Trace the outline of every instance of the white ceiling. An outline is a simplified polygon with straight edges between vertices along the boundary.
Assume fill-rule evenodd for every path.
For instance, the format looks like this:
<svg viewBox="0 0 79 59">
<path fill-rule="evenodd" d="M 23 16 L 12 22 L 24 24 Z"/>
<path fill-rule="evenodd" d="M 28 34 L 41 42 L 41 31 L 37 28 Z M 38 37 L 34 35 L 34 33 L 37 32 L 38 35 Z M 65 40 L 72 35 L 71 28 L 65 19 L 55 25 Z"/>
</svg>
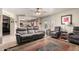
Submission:
<svg viewBox="0 0 79 59">
<path fill-rule="evenodd" d="M 27 19 L 33 19 L 38 17 L 35 15 L 36 8 L 2 8 L 5 10 L 19 16 L 21 15 L 25 15 Z M 69 8 L 42 8 L 42 12 L 40 13 L 43 13 L 39 16 L 42 17 L 53 14 L 64 11 L 65 10 L 71 9 Z"/>
</svg>

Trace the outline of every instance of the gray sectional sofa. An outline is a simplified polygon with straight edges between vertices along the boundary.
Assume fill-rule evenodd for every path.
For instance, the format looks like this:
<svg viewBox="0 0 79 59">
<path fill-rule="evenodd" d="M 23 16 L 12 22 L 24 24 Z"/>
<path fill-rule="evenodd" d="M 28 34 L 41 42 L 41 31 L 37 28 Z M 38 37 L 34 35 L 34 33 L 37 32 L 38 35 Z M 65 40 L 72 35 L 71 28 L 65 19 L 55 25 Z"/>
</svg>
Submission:
<svg viewBox="0 0 79 59">
<path fill-rule="evenodd" d="M 34 33 L 28 34 L 26 29 L 17 29 L 16 32 L 16 37 L 17 43 L 18 45 L 30 42 L 43 38 L 45 34 L 44 33 L 43 31 L 38 32 Z"/>
</svg>

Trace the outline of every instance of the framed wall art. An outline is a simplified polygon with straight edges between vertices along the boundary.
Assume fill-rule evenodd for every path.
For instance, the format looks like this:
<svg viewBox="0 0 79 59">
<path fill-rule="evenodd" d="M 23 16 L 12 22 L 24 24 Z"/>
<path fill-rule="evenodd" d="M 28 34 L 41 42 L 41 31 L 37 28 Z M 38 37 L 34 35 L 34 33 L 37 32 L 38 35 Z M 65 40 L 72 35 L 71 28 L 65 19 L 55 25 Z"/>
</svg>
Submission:
<svg viewBox="0 0 79 59">
<path fill-rule="evenodd" d="M 69 25 L 72 24 L 72 15 L 63 15 L 65 16 L 61 16 L 61 24 L 67 25 L 65 24 Z"/>
</svg>

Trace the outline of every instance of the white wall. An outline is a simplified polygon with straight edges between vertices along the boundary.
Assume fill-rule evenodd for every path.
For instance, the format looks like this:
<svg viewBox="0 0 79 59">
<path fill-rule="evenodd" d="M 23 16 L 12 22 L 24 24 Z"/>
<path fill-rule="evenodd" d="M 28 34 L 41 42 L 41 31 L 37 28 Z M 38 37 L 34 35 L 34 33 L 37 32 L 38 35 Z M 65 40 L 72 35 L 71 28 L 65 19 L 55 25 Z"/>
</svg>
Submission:
<svg viewBox="0 0 79 59">
<path fill-rule="evenodd" d="M 16 15 L 13 14 L 5 10 L 2 10 L 2 14 L 10 17 L 11 18 L 10 21 L 10 32 L 11 30 L 10 35 L 14 35 L 15 33 L 15 23 L 16 25 L 15 21 L 17 20 Z"/>
<path fill-rule="evenodd" d="M 16 19 L 16 15 L 13 14 L 5 10 L 2 10 L 2 15 L 5 15 L 10 17 L 11 18 L 10 21 L 10 35 L 3 36 L 1 33 L 2 37 L 2 44 L 0 44 L 0 50 L 2 50 L 11 46 L 17 45 L 16 44 L 16 36 L 15 38 L 16 30 L 16 22 L 14 22 L 18 19 Z M 1 25 L 0 27 L 0 31 L 2 29 Z M 0 22 L 2 22 L 1 19 Z M 2 17 L 2 19 L 3 19 L 3 18 Z M 2 23 L 1 24 L 2 26 Z"/>
<path fill-rule="evenodd" d="M 50 29 L 51 27 L 51 19 L 53 19 L 49 16 L 50 17 L 46 17 L 42 19 L 41 20 L 41 26 L 43 31 L 45 28 L 45 24 L 47 24 L 48 25 L 46 29 Z"/>
<path fill-rule="evenodd" d="M 65 30 L 69 32 L 70 32 L 74 31 L 72 30 L 74 25 L 75 26 L 79 26 L 79 9 L 69 9 L 71 10 L 66 10 L 56 14 L 50 16 L 43 19 L 42 18 L 43 22 L 42 21 L 43 25 L 46 20 L 48 23 L 48 26 L 51 26 L 52 31 L 53 30 L 55 26 L 61 26 L 63 30 Z M 61 16 L 67 15 L 71 14 L 72 14 L 72 25 L 71 26 L 65 25 L 61 25 Z M 49 23 L 50 21 L 51 23 L 50 25 Z M 44 24 L 42 27 L 44 28 Z"/>
<path fill-rule="evenodd" d="M 0 7 L 0 44 L 2 44 L 2 9 Z"/>
</svg>

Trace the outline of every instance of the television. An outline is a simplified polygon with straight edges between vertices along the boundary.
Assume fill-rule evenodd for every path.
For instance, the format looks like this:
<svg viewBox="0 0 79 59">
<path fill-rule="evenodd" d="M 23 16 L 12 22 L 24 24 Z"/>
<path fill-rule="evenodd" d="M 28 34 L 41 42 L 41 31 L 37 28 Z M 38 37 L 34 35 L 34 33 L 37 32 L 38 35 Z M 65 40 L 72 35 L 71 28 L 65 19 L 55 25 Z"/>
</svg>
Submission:
<svg viewBox="0 0 79 59">
<path fill-rule="evenodd" d="M 3 35 L 7 35 L 10 34 L 10 17 L 3 15 L 3 26 L 2 31 L 3 29 Z"/>
</svg>

